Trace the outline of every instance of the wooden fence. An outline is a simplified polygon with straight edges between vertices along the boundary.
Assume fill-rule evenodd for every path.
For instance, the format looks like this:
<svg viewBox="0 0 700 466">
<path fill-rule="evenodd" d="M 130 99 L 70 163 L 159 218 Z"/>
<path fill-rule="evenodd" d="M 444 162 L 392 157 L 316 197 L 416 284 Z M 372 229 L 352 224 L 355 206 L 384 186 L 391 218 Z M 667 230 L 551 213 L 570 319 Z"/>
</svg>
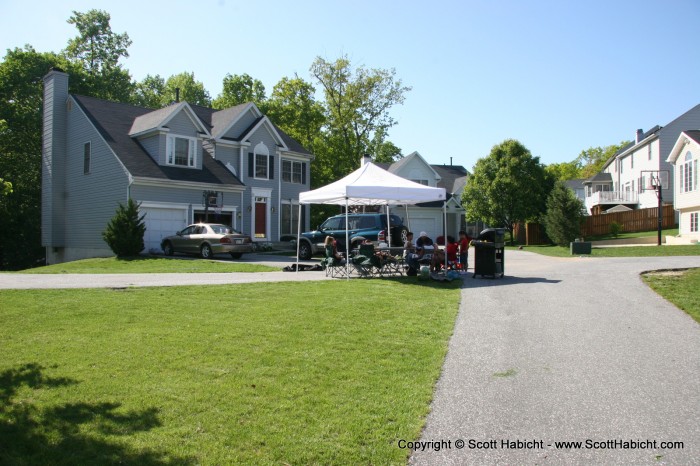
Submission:
<svg viewBox="0 0 700 466">
<path fill-rule="evenodd" d="M 610 233 L 610 223 L 615 222 L 622 225 L 621 232 L 634 232 L 655 230 L 658 226 L 658 208 L 649 208 L 629 211 L 587 216 L 581 228 L 581 236 L 585 237 L 590 236 L 604 235 Z M 664 205 L 662 208 L 662 228 L 673 228 L 675 225 L 675 213 L 672 205 Z"/>
<path fill-rule="evenodd" d="M 658 208 L 648 208 L 629 211 L 587 216 L 582 224 L 580 236 L 585 238 L 591 236 L 605 235 L 610 233 L 610 223 L 615 222 L 622 225 L 621 232 L 627 232 L 650 231 L 658 228 Z M 543 225 L 536 223 L 528 223 L 526 224 L 517 224 L 514 233 L 516 240 L 521 244 L 529 245 L 550 244 Z M 675 227 L 675 213 L 672 205 L 663 205 L 662 210 L 663 221 L 662 228 L 666 229 Z"/>
</svg>

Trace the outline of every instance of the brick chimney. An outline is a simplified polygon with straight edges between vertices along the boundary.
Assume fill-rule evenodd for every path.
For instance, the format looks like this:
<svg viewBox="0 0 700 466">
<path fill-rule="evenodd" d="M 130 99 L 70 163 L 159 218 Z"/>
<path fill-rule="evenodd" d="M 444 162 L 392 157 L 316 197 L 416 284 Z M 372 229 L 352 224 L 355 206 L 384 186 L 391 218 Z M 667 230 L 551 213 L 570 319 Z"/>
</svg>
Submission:
<svg viewBox="0 0 700 466">
<path fill-rule="evenodd" d="M 643 129 L 637 129 L 636 133 L 635 142 L 636 143 L 642 142 L 644 133 Z"/>
<path fill-rule="evenodd" d="M 368 154 L 364 154 L 361 158 L 361 165 L 359 166 L 363 166 L 366 164 L 370 162 L 372 162 L 372 157 Z"/>
</svg>

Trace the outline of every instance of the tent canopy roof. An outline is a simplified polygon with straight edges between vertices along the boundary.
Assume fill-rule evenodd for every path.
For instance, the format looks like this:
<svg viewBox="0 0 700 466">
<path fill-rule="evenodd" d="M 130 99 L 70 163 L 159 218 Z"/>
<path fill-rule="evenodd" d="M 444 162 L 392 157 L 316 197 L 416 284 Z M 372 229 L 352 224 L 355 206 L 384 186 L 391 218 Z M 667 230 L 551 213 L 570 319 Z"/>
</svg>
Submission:
<svg viewBox="0 0 700 466">
<path fill-rule="evenodd" d="M 445 188 L 435 188 L 416 183 L 393 174 L 370 162 L 339 180 L 315 190 L 300 193 L 300 204 L 375 205 L 412 204 L 433 201 L 443 201 L 447 198 Z"/>
</svg>

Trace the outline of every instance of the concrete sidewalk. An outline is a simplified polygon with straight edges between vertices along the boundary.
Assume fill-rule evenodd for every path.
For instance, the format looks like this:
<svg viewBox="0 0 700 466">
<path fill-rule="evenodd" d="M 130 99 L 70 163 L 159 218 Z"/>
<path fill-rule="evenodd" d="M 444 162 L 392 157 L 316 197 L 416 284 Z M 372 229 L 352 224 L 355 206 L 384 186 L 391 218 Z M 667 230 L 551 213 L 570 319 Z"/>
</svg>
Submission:
<svg viewBox="0 0 700 466">
<path fill-rule="evenodd" d="M 646 287 L 638 273 L 652 269 L 700 267 L 700 257 L 580 259 L 551 258 L 520 251 L 506 251 L 506 277 L 501 280 L 465 279 L 458 318 L 421 441 L 445 441 L 439 452 L 430 446 L 413 454 L 410 465 L 519 464 L 700 464 L 700 325 Z M 635 449 L 614 448 L 616 440 L 654 442 Z M 582 449 L 557 449 L 554 442 L 583 441 Z M 661 441 L 683 442 L 683 449 L 661 448 Z M 591 446 L 608 448 L 585 449 L 587 438 Z M 501 441 L 515 441 L 508 449 Z M 466 442 L 460 450 L 458 440 Z"/>
</svg>

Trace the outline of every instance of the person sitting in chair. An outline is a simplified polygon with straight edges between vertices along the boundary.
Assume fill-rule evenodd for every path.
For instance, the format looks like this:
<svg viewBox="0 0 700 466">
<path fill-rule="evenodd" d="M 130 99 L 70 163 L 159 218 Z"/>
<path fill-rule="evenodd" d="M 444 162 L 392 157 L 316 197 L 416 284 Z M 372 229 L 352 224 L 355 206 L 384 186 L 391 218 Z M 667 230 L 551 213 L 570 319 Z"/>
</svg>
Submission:
<svg viewBox="0 0 700 466">
<path fill-rule="evenodd" d="M 336 263 L 341 265 L 345 264 L 345 258 L 338 252 L 336 242 L 333 237 L 329 235 L 325 240 L 326 258 L 333 258 L 336 262 Z"/>
<path fill-rule="evenodd" d="M 408 231 L 406 235 L 406 241 L 404 244 L 404 258 L 408 267 L 407 275 L 412 276 L 417 275 L 417 271 L 419 267 L 418 261 L 420 256 L 416 252 L 416 248 L 413 243 L 413 232 Z"/>
</svg>

